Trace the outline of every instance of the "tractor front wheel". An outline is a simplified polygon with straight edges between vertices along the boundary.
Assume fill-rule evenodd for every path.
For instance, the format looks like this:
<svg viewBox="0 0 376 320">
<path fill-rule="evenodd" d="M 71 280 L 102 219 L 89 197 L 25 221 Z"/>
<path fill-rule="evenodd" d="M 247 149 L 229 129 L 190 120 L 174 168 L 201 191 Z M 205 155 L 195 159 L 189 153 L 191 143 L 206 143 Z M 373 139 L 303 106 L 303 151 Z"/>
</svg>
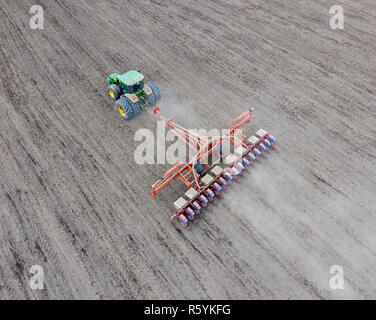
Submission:
<svg viewBox="0 0 376 320">
<path fill-rule="evenodd" d="M 124 96 L 122 97 L 116 101 L 115 107 L 115 111 L 123 118 L 127 120 L 129 120 L 133 118 L 134 114 L 132 103 L 127 97 Z"/>
<path fill-rule="evenodd" d="M 116 101 L 119 98 L 121 90 L 119 86 L 115 84 L 111 84 L 111 85 L 107 87 L 107 90 L 111 98 L 111 99 Z"/>
</svg>

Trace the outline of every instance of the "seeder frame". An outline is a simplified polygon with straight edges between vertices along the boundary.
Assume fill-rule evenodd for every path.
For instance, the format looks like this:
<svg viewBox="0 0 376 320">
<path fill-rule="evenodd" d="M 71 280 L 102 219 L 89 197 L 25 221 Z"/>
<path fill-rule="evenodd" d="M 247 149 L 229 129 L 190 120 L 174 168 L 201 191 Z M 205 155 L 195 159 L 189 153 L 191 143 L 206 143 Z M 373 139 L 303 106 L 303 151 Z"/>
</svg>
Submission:
<svg viewBox="0 0 376 320">
<path fill-rule="evenodd" d="M 270 151 L 264 146 L 263 142 L 267 143 L 273 149 L 274 138 L 261 128 L 258 132 L 265 133 L 259 137 L 256 143 L 246 144 L 246 137 L 239 129 L 244 125 L 250 122 L 254 109 L 252 108 L 238 116 L 232 123 L 232 129 L 221 137 L 201 136 L 173 122 L 173 120 L 165 118 L 159 114 L 160 110 L 158 106 L 153 109 L 153 114 L 158 121 L 163 121 L 166 127 L 172 131 L 190 148 L 196 152 L 190 161 L 186 163 L 179 162 L 170 169 L 166 171 L 162 178 L 157 181 L 151 186 L 152 190 L 152 198 L 156 197 L 161 190 L 177 179 L 184 183 L 188 189 L 193 188 L 197 191 L 197 195 L 192 199 L 188 199 L 185 205 L 174 212 L 170 219 L 176 219 L 185 212 L 186 208 L 190 207 L 195 200 L 196 202 L 200 195 L 206 194 L 207 190 L 217 181 L 221 178 L 221 175 L 213 177 L 213 181 L 207 185 L 203 185 L 200 180 L 200 176 L 196 171 L 195 164 L 205 159 L 209 159 L 215 152 L 220 159 L 209 166 L 208 164 L 202 164 L 205 168 L 205 172 L 209 172 L 215 166 L 222 162 L 223 158 L 221 151 L 217 151 L 217 147 L 222 144 L 225 139 L 229 140 L 232 145 L 237 149 L 241 146 L 242 153 L 237 155 L 240 160 L 255 149 L 258 151 L 254 156 L 260 162 L 260 155 L 264 156 L 264 151 Z M 235 164 L 229 164 L 222 169 L 226 171 Z M 263 150 L 256 149 L 260 144 L 263 146 Z M 189 224 L 183 223 L 187 229 Z"/>
</svg>

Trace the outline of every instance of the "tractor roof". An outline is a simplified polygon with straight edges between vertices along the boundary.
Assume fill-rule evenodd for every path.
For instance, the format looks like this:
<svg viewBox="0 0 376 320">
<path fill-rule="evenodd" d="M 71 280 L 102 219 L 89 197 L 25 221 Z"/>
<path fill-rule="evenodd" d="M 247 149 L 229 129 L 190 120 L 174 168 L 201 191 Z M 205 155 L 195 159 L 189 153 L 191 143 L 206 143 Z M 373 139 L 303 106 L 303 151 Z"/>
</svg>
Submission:
<svg viewBox="0 0 376 320">
<path fill-rule="evenodd" d="M 144 80 L 144 76 L 142 74 L 135 70 L 131 70 L 126 73 L 119 76 L 118 75 L 118 79 L 126 85 L 129 86 L 131 86 L 143 80 Z"/>
</svg>

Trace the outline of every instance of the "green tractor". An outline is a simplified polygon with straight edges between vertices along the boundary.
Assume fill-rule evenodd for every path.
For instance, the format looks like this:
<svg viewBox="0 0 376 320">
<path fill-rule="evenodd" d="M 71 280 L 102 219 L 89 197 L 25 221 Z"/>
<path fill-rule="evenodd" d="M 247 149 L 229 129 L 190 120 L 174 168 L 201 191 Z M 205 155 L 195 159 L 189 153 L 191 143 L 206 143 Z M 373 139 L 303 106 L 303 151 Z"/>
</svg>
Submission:
<svg viewBox="0 0 376 320">
<path fill-rule="evenodd" d="M 155 83 L 151 82 L 144 84 L 144 77 L 140 70 L 131 70 L 126 73 L 121 75 L 115 73 L 110 75 L 107 79 L 108 85 L 107 90 L 112 100 L 116 101 L 115 110 L 121 117 L 130 120 L 144 109 L 151 108 L 157 105 L 160 100 L 161 96 L 159 88 Z"/>
</svg>

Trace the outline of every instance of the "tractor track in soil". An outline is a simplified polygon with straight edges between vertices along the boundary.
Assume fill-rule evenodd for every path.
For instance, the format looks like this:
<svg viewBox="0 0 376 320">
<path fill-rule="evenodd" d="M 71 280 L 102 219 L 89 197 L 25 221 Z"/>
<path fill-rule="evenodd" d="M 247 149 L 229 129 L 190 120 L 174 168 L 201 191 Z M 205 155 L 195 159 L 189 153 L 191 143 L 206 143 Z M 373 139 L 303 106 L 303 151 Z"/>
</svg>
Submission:
<svg viewBox="0 0 376 320">
<path fill-rule="evenodd" d="M 329 5 L 325 0 L 276 1 L 168 1 L 130 0 L 37 1 L 45 8 L 45 30 L 30 30 L 29 25 L 31 1 L 0 1 L 0 104 L 1 108 L 0 129 L 0 298 L 31 299 L 71 298 L 160 299 L 257 299 L 296 298 L 300 299 L 351 298 L 376 298 L 375 201 L 376 187 L 376 97 L 376 4 L 370 0 L 339 0 L 345 11 L 345 30 L 329 29 Z M 188 232 L 169 220 L 172 204 L 185 190 L 177 185 L 163 191 L 158 198 L 152 200 L 150 186 L 170 165 L 137 165 L 134 160 L 134 132 L 142 127 L 156 131 L 156 124 L 149 114 L 141 114 L 129 123 L 119 119 L 106 92 L 105 76 L 113 72 L 123 73 L 133 66 L 141 68 L 148 79 L 159 84 L 164 98 L 161 104 L 162 113 L 189 128 L 226 128 L 237 115 L 251 107 L 255 108 L 253 120 L 245 130 L 250 135 L 262 126 L 277 138 L 276 149 L 225 194 L 223 199 Z M 32 291 L 28 284 L 30 266 L 42 265 L 45 273 L 45 290 Z M 329 268 L 335 264 L 343 266 L 345 273 L 345 290 L 331 290 L 329 286 Z"/>
</svg>

